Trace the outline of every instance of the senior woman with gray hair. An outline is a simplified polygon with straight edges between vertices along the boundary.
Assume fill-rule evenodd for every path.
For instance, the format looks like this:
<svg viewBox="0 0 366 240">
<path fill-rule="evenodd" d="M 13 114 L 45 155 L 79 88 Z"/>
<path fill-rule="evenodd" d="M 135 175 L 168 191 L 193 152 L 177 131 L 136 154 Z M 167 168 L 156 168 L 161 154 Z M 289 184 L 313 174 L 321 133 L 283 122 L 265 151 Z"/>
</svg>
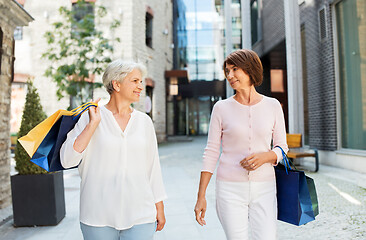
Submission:
<svg viewBox="0 0 366 240">
<path fill-rule="evenodd" d="M 81 177 L 80 202 L 80 224 L 84 239 L 89 240 L 99 239 L 108 240 L 116 239 L 125 240 L 152 240 L 155 231 L 159 231 L 163 229 L 165 222 L 163 199 L 167 198 L 163 184 L 157 146 L 157 142 L 153 123 L 149 116 L 131 107 L 131 103 L 137 102 L 143 89 L 142 80 L 146 73 L 145 66 L 132 62 L 117 60 L 109 64 L 103 76 L 103 82 L 110 96 L 109 102 L 104 106 L 90 108 L 89 114 L 83 114 L 74 128 L 68 135 L 60 153 L 62 166 L 66 168 L 77 166 Z"/>
</svg>

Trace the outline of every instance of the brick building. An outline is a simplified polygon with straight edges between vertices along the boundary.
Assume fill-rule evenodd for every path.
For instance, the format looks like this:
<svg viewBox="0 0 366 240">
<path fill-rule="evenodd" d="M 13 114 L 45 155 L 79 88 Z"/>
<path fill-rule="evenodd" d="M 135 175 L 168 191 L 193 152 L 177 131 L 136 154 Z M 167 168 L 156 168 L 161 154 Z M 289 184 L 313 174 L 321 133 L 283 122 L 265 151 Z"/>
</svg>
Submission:
<svg viewBox="0 0 366 240">
<path fill-rule="evenodd" d="M 11 85 L 13 77 L 14 51 L 14 29 L 18 26 L 27 26 L 33 19 L 16 1 L 10 0 L 0 0 L 0 210 L 11 204 L 10 172 L 10 116 L 11 94 Z"/>
<path fill-rule="evenodd" d="M 147 67 L 148 73 L 145 83 L 145 89 L 139 103 L 134 106 L 144 112 L 151 105 L 150 115 L 154 122 L 159 141 L 164 141 L 166 137 L 165 81 L 164 74 L 166 70 L 171 70 L 173 54 L 172 45 L 173 40 L 172 31 L 172 2 L 168 0 L 159 1 L 135 0 L 118 1 L 114 0 L 91 0 L 85 2 L 92 2 L 106 7 L 108 14 L 101 23 L 96 23 L 96 27 L 102 30 L 108 38 L 119 37 L 121 42 L 113 42 L 114 52 L 112 59 L 119 58 L 141 62 Z M 51 29 L 51 24 L 60 19 L 58 12 L 59 6 L 66 6 L 70 8 L 77 1 L 57 1 L 25 0 L 24 7 L 36 19 L 27 29 L 23 29 L 21 36 L 16 42 L 19 47 L 15 53 L 18 60 L 15 65 L 15 82 L 12 89 L 17 89 L 18 95 L 20 95 L 24 80 L 29 77 L 34 78 L 34 84 L 39 90 L 42 105 L 48 116 L 59 108 L 67 108 L 70 104 L 70 97 L 65 97 L 58 102 L 56 94 L 56 84 L 50 79 L 44 76 L 45 70 L 49 63 L 40 57 L 46 49 L 46 41 L 42 34 Z M 110 97 L 103 88 L 94 90 L 94 98 L 101 97 L 104 105 Z M 114 32 L 110 32 L 109 25 L 115 18 L 122 23 Z M 16 109 L 13 109 L 13 118 L 19 121 L 21 116 L 16 114 Z M 101 76 L 96 76 L 95 81 L 101 81 Z M 16 102 L 24 101 L 21 97 Z M 22 106 L 21 102 L 16 106 Z"/>
<path fill-rule="evenodd" d="M 261 11 L 259 21 L 262 27 L 259 31 L 262 38 L 253 43 L 253 49 L 259 53 L 264 63 L 267 86 L 264 86 L 263 91 L 279 99 L 283 104 L 287 119 L 289 132 L 299 132 L 303 134 L 305 145 L 319 149 L 321 163 L 362 172 L 366 172 L 366 67 L 366 47 L 366 19 L 365 14 L 366 2 L 361 0 L 318 0 L 314 1 L 304 0 L 291 2 L 279 0 L 271 1 L 251 1 L 258 6 L 257 11 Z M 283 85 L 283 89 L 278 91 L 274 87 L 276 83 L 275 72 L 281 70 Z M 294 64 L 288 64 L 293 59 L 298 61 Z M 291 49 L 294 45 L 298 49 Z"/>
</svg>

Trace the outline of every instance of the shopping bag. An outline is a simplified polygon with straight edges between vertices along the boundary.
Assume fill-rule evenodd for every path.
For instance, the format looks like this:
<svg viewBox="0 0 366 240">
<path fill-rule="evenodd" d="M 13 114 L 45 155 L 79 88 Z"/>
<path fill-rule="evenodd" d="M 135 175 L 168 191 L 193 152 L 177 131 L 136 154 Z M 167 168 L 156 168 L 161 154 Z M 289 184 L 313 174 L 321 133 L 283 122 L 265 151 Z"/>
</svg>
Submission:
<svg viewBox="0 0 366 240">
<path fill-rule="evenodd" d="M 61 166 L 59 152 L 61 147 L 67 136 L 67 133 L 72 130 L 79 119 L 82 113 L 86 111 L 89 107 L 94 106 L 98 106 L 94 103 L 90 102 L 70 111 L 62 110 L 57 111 L 58 115 L 56 120 L 43 138 L 41 142 L 37 147 L 36 151 L 31 155 L 31 161 L 41 167 L 47 171 L 51 172 L 54 171 L 63 170 L 65 169 Z M 37 137 L 33 135 L 36 131 L 40 132 L 45 130 L 49 122 L 46 124 L 39 124 L 26 135 L 25 142 L 28 143 L 33 143 L 32 147 L 36 146 L 42 137 L 42 136 Z M 29 151 L 28 154 L 32 153 L 33 149 L 28 148 Z M 31 146 L 29 144 L 25 146 Z"/>
<path fill-rule="evenodd" d="M 19 142 L 23 147 L 30 157 L 32 157 L 44 139 L 51 129 L 54 124 L 63 116 L 75 116 L 81 114 L 91 106 L 97 106 L 97 104 L 92 102 L 88 102 L 70 111 L 64 110 L 59 110 L 33 128 L 28 134 L 18 139 Z"/>
<path fill-rule="evenodd" d="M 67 135 L 74 127 L 78 120 L 79 120 L 80 116 L 62 116 L 53 126 L 38 148 L 37 150 L 31 159 L 31 161 L 44 169 L 49 172 L 59 171 L 62 170 L 67 170 L 62 167 L 60 159 L 60 150 L 63 144 L 67 137 Z"/>
<path fill-rule="evenodd" d="M 307 223 L 311 221 L 315 220 L 315 218 L 312 201 L 310 195 L 306 177 L 304 172 L 292 169 L 284 151 L 281 148 L 283 159 L 284 164 L 279 163 L 275 168 L 276 179 L 277 193 L 278 219 L 285 222 L 299 226 Z M 314 187 L 315 190 L 315 184 Z"/>
<path fill-rule="evenodd" d="M 312 207 L 314 212 L 314 216 L 317 216 L 319 213 L 319 208 L 318 203 L 317 194 L 314 181 L 313 179 L 307 176 L 306 175 L 307 184 L 311 200 L 312 204 Z"/>
</svg>

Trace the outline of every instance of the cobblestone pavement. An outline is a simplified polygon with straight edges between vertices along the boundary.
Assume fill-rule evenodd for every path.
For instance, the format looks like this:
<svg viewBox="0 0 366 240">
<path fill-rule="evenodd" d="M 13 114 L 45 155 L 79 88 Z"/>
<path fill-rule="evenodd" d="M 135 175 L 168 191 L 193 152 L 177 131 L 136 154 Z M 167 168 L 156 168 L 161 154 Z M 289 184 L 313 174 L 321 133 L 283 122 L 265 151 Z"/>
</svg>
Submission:
<svg viewBox="0 0 366 240">
<path fill-rule="evenodd" d="M 206 142 L 206 137 L 197 137 L 191 142 L 163 143 L 159 147 L 163 175 L 168 197 L 165 203 L 165 207 L 167 222 L 163 231 L 156 234 L 155 240 L 225 240 L 225 236 L 216 215 L 215 208 L 215 175 L 208 186 L 207 195 L 208 208 L 206 216 L 207 225 L 203 227 L 199 226 L 195 221 L 193 210 L 195 203 L 198 186 L 203 150 Z M 365 174 L 360 174 L 321 165 L 319 173 L 305 173 L 315 179 L 318 196 L 320 213 L 314 221 L 300 227 L 278 222 L 278 234 L 277 239 L 291 239 L 318 240 L 329 239 L 334 240 L 343 239 L 366 239 L 366 190 L 348 179 L 360 179 L 365 178 Z M 66 216 L 59 225 L 52 227 L 16 228 L 12 227 L 12 220 L 3 223 L 0 227 L 0 239 L 15 240 L 21 239 L 32 240 L 55 239 L 82 239 L 78 221 L 79 191 L 79 178 L 76 170 L 65 171 L 65 182 Z"/>
</svg>

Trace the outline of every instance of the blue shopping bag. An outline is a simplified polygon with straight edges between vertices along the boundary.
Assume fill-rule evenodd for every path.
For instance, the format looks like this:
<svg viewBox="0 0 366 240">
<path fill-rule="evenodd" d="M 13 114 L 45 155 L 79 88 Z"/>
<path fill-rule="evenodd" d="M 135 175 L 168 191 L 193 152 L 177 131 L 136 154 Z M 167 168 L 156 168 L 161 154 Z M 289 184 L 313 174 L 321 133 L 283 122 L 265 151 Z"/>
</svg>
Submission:
<svg viewBox="0 0 366 240">
<path fill-rule="evenodd" d="M 277 193 L 278 219 L 285 222 L 299 226 L 307 223 L 311 221 L 315 220 L 315 217 L 306 177 L 304 172 L 296 170 L 291 169 L 290 163 L 287 158 L 281 147 L 283 158 L 284 164 L 279 163 L 275 168 L 276 179 Z"/>
<path fill-rule="evenodd" d="M 49 172 L 64 170 L 67 170 L 62 167 L 60 160 L 60 150 L 67 137 L 67 134 L 73 129 L 75 125 L 78 121 L 82 113 L 87 110 L 91 106 L 96 106 L 92 104 L 88 104 L 90 105 L 85 106 L 81 112 L 74 116 L 69 116 L 65 115 L 60 117 L 55 123 L 41 143 L 32 157 L 30 161 L 36 164 L 44 169 Z"/>
</svg>

